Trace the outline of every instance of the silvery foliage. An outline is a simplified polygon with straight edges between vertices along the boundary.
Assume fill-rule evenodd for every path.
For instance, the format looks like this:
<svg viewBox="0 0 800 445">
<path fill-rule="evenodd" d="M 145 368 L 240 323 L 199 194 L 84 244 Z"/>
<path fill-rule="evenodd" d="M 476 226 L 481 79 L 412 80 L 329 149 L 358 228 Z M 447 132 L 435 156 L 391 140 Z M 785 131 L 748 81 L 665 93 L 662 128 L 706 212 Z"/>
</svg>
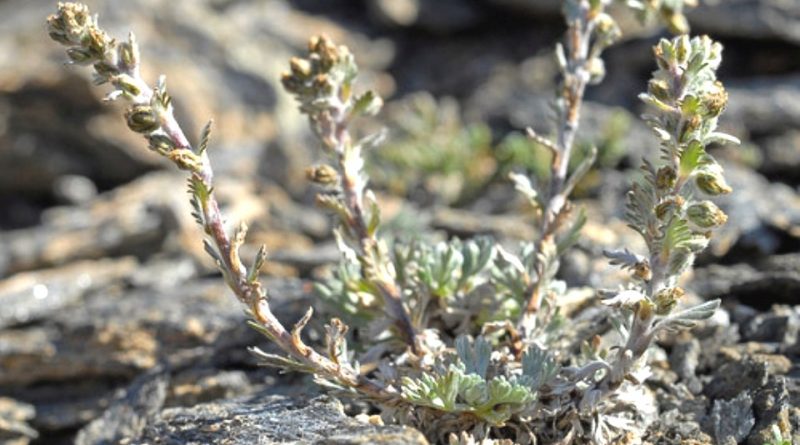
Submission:
<svg viewBox="0 0 800 445">
<path fill-rule="evenodd" d="M 249 271 L 237 253 L 247 234 L 245 225 L 229 237 L 213 192 L 213 173 L 206 153 L 211 126 L 206 126 L 197 148 L 190 146 L 174 117 L 163 80 L 152 90 L 139 76 L 140 53 L 133 37 L 122 43 L 108 37 L 84 4 L 65 3 L 47 20 L 50 37 L 65 45 L 73 63 L 93 66 L 98 82 L 110 83 L 116 89 L 110 98 L 121 97 L 132 103 L 125 117 L 131 130 L 145 135 L 151 148 L 190 173 L 190 187 L 196 219 L 208 236 L 206 247 L 239 300 L 247 307 L 252 326 L 278 345 L 282 354 L 251 350 L 264 364 L 312 374 L 321 385 L 350 396 L 360 397 L 381 408 L 384 418 L 417 426 L 432 439 L 453 444 L 612 443 L 627 433 L 639 434 L 655 412 L 654 400 L 642 384 L 649 373 L 644 358 L 657 333 L 686 329 L 711 316 L 719 303 L 714 301 L 687 308 L 677 308 L 684 293 L 677 281 L 727 217 L 709 198 L 731 192 L 719 164 L 705 151 L 709 143 L 736 141 L 715 129 L 728 97 L 715 75 L 721 59 L 721 46 L 706 37 L 663 40 L 656 46 L 657 70 L 641 98 L 654 110 L 645 118 L 660 140 L 660 159 L 643 164 L 643 176 L 628 195 L 627 216 L 631 227 L 643 236 L 648 252 L 638 253 L 625 249 L 606 253 L 611 263 L 631 272 L 632 280 L 624 289 L 602 293 L 621 344 L 605 345 L 596 337 L 582 339 L 559 302 L 571 291 L 557 276 L 560 256 L 577 242 L 587 215 L 568 200 L 570 193 L 594 162 L 595 150 L 571 172 L 568 167 L 585 87 L 601 82 L 605 72 L 601 52 L 620 37 L 620 29 L 604 9 L 612 0 L 565 0 L 568 37 L 555 51 L 563 79 L 555 102 L 557 135 L 554 141 L 531 132 L 531 137 L 553 153 L 551 184 L 535 184 L 524 174 L 511 175 L 515 186 L 539 214 L 541 234 L 537 241 L 509 249 L 490 239 L 390 242 L 382 237 L 378 202 L 368 188 L 362 151 L 380 144 L 381 133 L 356 140 L 347 126 L 359 116 L 377 114 L 383 102 L 374 92 L 353 93 L 358 68 L 350 51 L 322 36 L 310 39 L 308 58 L 294 58 L 281 82 L 294 95 L 332 165 L 319 165 L 308 170 L 309 179 L 319 186 L 318 203 L 333 214 L 339 223 L 335 235 L 343 258 L 333 278 L 317 286 L 319 295 L 337 315 L 324 329 L 326 351 L 320 353 L 302 341 L 302 331 L 311 322 L 311 309 L 289 330 L 273 315 L 257 274 L 267 255 L 262 248 Z M 690 0 L 625 1 L 644 15 L 659 15 L 673 31 L 686 31 L 682 9 Z"/>
</svg>

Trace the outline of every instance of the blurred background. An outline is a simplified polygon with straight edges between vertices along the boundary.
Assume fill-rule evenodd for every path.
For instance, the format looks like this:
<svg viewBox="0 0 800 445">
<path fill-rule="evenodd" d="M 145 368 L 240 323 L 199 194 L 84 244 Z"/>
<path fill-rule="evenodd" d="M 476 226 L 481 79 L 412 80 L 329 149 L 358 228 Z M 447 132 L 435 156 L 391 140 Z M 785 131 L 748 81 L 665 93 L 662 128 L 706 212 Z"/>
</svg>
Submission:
<svg viewBox="0 0 800 445">
<path fill-rule="evenodd" d="M 372 187 L 379 193 L 392 230 L 411 236 L 434 232 L 444 236 L 494 235 L 504 240 L 533 239 L 528 211 L 505 179 L 510 171 L 527 171 L 542 179 L 547 176 L 545 152 L 522 136 L 527 125 L 549 135 L 557 73 L 552 49 L 564 30 L 559 0 L 88 0 L 109 33 L 121 38 L 134 29 L 142 48 L 144 77 L 150 81 L 165 73 L 180 121 L 194 142 L 208 119 L 215 119 L 211 156 L 218 174 L 218 190 L 230 220 L 251 222 L 250 252 L 263 242 L 273 254 L 264 275 L 290 315 L 310 297 L 308 279 L 324 275 L 337 258 L 327 216 L 313 207 L 313 192 L 304 179 L 303 169 L 320 158 L 305 121 L 278 82 L 290 56 L 303 54 L 308 36 L 323 33 L 352 49 L 361 68 L 360 86 L 377 90 L 388 101 L 383 113 L 360 128 L 361 133 L 388 127 L 388 142 L 367 154 Z M 0 421 L 0 433 L 24 443 L 67 443 L 137 376 L 169 361 L 175 368 L 165 404 L 182 405 L 243 393 L 286 377 L 255 369 L 243 347 L 264 342 L 242 325 L 242 316 L 202 251 L 199 232 L 190 217 L 183 176 L 155 154 L 123 123 L 123 104 L 102 102 L 108 86 L 93 87 L 88 69 L 66 66 L 64 50 L 46 37 L 43 20 L 56 9 L 51 0 L 0 0 Z M 742 324 L 776 304 L 795 305 L 800 299 L 800 2 L 781 0 L 729 0 L 705 3 L 688 14 L 694 34 L 708 34 L 726 46 L 720 76 L 731 96 L 720 127 L 743 140 L 742 147 L 714 147 L 736 192 L 722 201 L 730 219 L 708 255 L 700 259 L 692 289 L 704 297 L 725 296 L 727 305 L 743 305 Z M 624 193 L 642 156 L 654 156 L 657 141 L 637 117 L 644 109 L 637 99 L 654 67 L 651 48 L 666 32 L 654 25 L 641 25 L 621 7 L 616 9 L 625 37 L 604 54 L 608 74 L 602 85 L 589 87 L 581 123 L 578 158 L 594 143 L 600 150 L 598 166 L 579 188 L 579 197 L 591 214 L 585 241 L 565 261 L 562 277 L 575 286 L 615 285 L 617 278 L 599 255 L 603 248 L 638 243 L 620 220 Z M 795 308 L 786 315 L 778 315 L 800 322 Z"/>
</svg>

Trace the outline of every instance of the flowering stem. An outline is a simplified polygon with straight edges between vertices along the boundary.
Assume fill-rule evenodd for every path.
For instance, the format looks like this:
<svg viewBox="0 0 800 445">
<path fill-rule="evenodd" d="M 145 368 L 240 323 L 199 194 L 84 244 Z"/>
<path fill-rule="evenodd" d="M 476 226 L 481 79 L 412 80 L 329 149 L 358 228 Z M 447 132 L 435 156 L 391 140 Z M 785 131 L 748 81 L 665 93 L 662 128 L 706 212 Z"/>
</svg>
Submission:
<svg viewBox="0 0 800 445">
<path fill-rule="evenodd" d="M 564 220 L 560 215 L 568 206 L 568 196 L 571 191 L 565 188 L 570 160 L 578 127 L 583 99 L 585 90 L 592 76 L 589 65 L 591 59 L 600 54 L 591 54 L 593 48 L 592 39 L 596 25 L 595 20 L 600 16 L 600 12 L 591 8 L 587 1 L 582 1 L 578 6 L 578 13 L 573 17 L 567 17 L 568 27 L 566 35 L 566 53 L 562 63 L 563 77 L 560 96 L 558 103 L 557 128 L 558 133 L 555 143 L 545 144 L 552 151 L 551 170 L 552 174 L 543 202 L 539 239 L 537 243 L 537 251 L 542 251 L 542 246 L 546 243 L 552 243 L 556 234 Z M 542 298 L 542 286 L 545 282 L 544 271 L 546 265 L 539 260 L 537 266 L 537 279 L 529 286 L 529 294 L 523 317 L 538 311 Z M 559 46 L 559 52 L 564 50 Z"/>
<path fill-rule="evenodd" d="M 246 306 L 257 326 L 299 365 L 313 373 L 377 400 L 386 400 L 398 398 L 396 391 L 360 375 L 353 367 L 318 353 L 303 343 L 299 333 L 308 320 L 304 318 L 289 332 L 271 312 L 269 300 L 258 279 L 257 272 L 264 260 L 266 250 L 262 248 L 253 271 L 249 272 L 239 257 L 239 249 L 244 242 L 247 227 L 242 224 L 232 239 L 224 227 L 224 218 L 214 194 L 214 175 L 206 149 L 210 126 L 206 129 L 199 147 L 192 147 L 174 116 L 171 99 L 167 94 L 163 76 L 154 90 L 140 76 L 138 47 L 132 33 L 127 42 L 119 43 L 112 39 L 100 28 L 86 6 L 78 3 L 58 3 L 58 13 L 48 17 L 48 31 L 53 39 L 68 47 L 67 51 L 73 63 L 94 66 L 97 83 L 110 83 L 116 88 L 107 99 L 125 98 L 132 104 L 126 114 L 129 127 L 147 138 L 152 149 L 170 159 L 180 168 L 189 172 L 189 182 L 196 219 L 210 240 L 206 240 L 206 250 L 215 260 L 227 283 L 239 301 Z"/>
</svg>

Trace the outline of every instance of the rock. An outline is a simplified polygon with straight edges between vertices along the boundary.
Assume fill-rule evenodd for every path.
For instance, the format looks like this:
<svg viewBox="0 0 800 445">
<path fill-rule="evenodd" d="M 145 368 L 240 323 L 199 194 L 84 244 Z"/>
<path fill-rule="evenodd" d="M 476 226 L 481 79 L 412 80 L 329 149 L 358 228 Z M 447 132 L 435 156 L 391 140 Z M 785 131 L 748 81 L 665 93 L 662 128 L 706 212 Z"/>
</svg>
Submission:
<svg viewBox="0 0 800 445">
<path fill-rule="evenodd" d="M 789 186 L 779 183 L 771 183 L 764 177 L 748 168 L 727 163 L 724 166 L 726 179 L 734 190 L 731 194 L 720 197 L 717 201 L 720 206 L 729 216 L 728 221 L 715 235 L 712 241 L 711 252 L 720 257 L 734 247 L 741 251 L 748 253 L 747 257 L 753 260 L 752 254 L 764 256 L 781 252 L 786 246 L 800 243 L 800 196 Z M 767 195 L 772 199 L 762 199 Z"/>
<path fill-rule="evenodd" d="M 800 131 L 796 130 L 789 130 L 779 135 L 766 138 L 758 144 L 761 151 L 763 160 L 758 169 L 770 178 L 780 178 L 797 184 L 800 179 Z"/>
<path fill-rule="evenodd" d="M 216 443 L 241 444 L 341 444 L 397 444 L 429 444 L 420 432 L 406 427 L 370 425 L 345 416 L 341 403 L 332 398 L 322 397 L 311 400 L 293 399 L 263 393 L 255 396 L 211 403 L 188 408 L 172 408 L 164 410 L 154 422 L 146 427 L 142 435 L 130 441 L 130 445 L 182 445 Z"/>
<path fill-rule="evenodd" d="M 698 339 L 691 339 L 688 341 L 681 342 L 674 345 L 669 357 L 670 366 L 685 383 L 693 394 L 697 394 L 701 392 L 702 386 L 696 375 L 696 370 L 698 366 L 701 351 Z"/>
<path fill-rule="evenodd" d="M 726 0 L 726 1 L 702 3 L 687 14 L 694 32 L 699 33 L 706 33 L 717 36 L 741 37 L 745 36 L 752 39 L 782 39 L 796 44 L 800 42 L 800 30 L 796 25 L 800 19 L 800 5 L 793 1 L 771 0 Z"/>
<path fill-rule="evenodd" d="M 175 384 L 170 390 L 170 403 L 205 401 L 224 396 L 232 396 L 248 393 L 254 388 L 239 371 L 220 372 L 219 369 L 254 369 L 256 364 L 245 348 L 256 344 L 270 351 L 274 346 L 244 323 L 243 311 L 220 279 L 193 280 L 189 283 L 176 282 L 169 286 L 143 287 L 133 290 L 111 286 L 85 295 L 81 300 L 48 314 L 46 319 L 0 331 L 0 393 L 35 406 L 37 415 L 30 423 L 48 437 L 76 429 L 100 415 L 113 399 L 115 390 L 160 363 L 182 371 L 176 373 Z M 298 282 L 274 280 L 264 284 L 270 289 L 276 314 L 281 319 L 295 320 L 309 303 L 301 297 L 309 290 Z M 274 371 L 255 372 L 256 381 L 264 382 L 268 376 L 273 385 L 282 385 L 285 393 L 298 393 L 294 386 L 309 383 L 293 377 L 276 380 Z"/>
<path fill-rule="evenodd" d="M 179 233 L 183 230 L 194 230 L 189 202 L 183 193 L 163 193 L 163 190 L 179 190 L 185 187 L 185 179 L 178 173 L 171 174 L 157 173 L 140 179 L 126 186 L 105 194 L 87 204 L 75 207 L 57 207 L 44 212 L 42 224 L 36 227 L 0 233 L 0 275 L 59 265 L 79 259 L 94 259 L 112 256 L 135 255 L 144 256 L 160 250 L 169 233 Z"/>
<path fill-rule="evenodd" d="M 749 306 L 765 309 L 772 304 L 796 304 L 798 292 L 800 292 L 800 269 L 782 268 L 779 263 L 796 261 L 797 254 L 780 255 L 754 265 L 738 264 L 728 266 L 718 265 L 713 265 L 695 270 L 695 276 L 690 285 L 696 292 L 709 298 L 736 298 L 741 302 Z M 739 321 L 743 325 L 751 321 L 747 318 Z"/>
<path fill-rule="evenodd" d="M 106 291 L 86 297 L 81 304 L 61 311 L 50 318 L 47 323 L 11 330 L 0 331 L 0 365 L 4 371 L 0 376 L 0 387 L 25 385 L 37 382 L 52 382 L 91 377 L 100 378 L 131 378 L 165 360 L 175 364 L 205 356 L 204 360 L 214 360 L 215 343 L 223 340 L 229 343 L 234 340 L 245 343 L 257 337 L 225 338 L 234 333 L 249 333 L 237 329 L 244 324 L 243 311 L 223 283 L 217 280 L 198 280 L 165 290 L 143 289 L 131 291 Z M 303 293 L 302 287 L 288 282 L 274 282 L 267 287 L 277 288 L 274 297 L 276 311 L 286 311 L 287 303 Z"/>
<path fill-rule="evenodd" d="M 169 377 L 163 371 L 156 369 L 137 378 L 127 390 L 112 402 L 111 406 L 104 413 L 81 430 L 76 437 L 75 445 L 110 445 L 120 443 L 122 439 L 139 435 L 149 420 L 153 418 L 161 409 L 164 403 Z"/>
<path fill-rule="evenodd" d="M 108 259 L 93 261 L 78 261 L 59 268 L 20 273 L 0 282 L 0 329 L 17 325 L 34 322 L 53 315 L 67 307 L 77 305 L 86 294 L 97 291 L 133 273 L 139 264 L 132 257 L 117 259 Z"/>
<path fill-rule="evenodd" d="M 714 378 L 704 387 L 704 393 L 709 397 L 713 399 L 731 399 L 737 396 L 744 391 L 753 390 L 764 386 L 767 382 L 768 375 L 766 363 L 757 361 L 750 358 L 744 358 L 743 360 L 725 363 L 714 372 Z"/>
<path fill-rule="evenodd" d="M 5 397 L 0 397 L 0 443 L 14 445 L 27 445 L 31 439 L 36 439 L 39 433 L 31 427 L 27 422 L 34 418 L 35 414 L 35 410 L 33 406 Z"/>
<path fill-rule="evenodd" d="M 699 423 L 689 415 L 684 414 L 680 409 L 674 409 L 661 413 L 658 420 L 649 428 L 647 438 L 651 443 L 668 443 L 700 445 L 716 445 L 708 434 L 702 431 Z"/>
<path fill-rule="evenodd" d="M 532 16 L 543 16 L 560 17 L 562 5 L 561 0 L 490 0 L 490 3 L 526 13 Z"/>
<path fill-rule="evenodd" d="M 790 406 L 789 395 L 786 384 L 785 378 L 781 376 L 771 376 L 765 387 L 755 391 L 753 398 L 753 407 L 757 421 L 755 426 L 747 439 L 747 445 L 762 445 L 769 442 L 772 438 L 772 430 L 773 426 L 777 426 L 781 431 L 786 432 L 790 430 L 789 417 L 789 410 Z"/>
<path fill-rule="evenodd" d="M 505 129 L 523 130 L 529 126 L 542 135 L 553 134 L 554 113 L 552 107 L 553 77 L 558 73 L 549 50 L 545 55 L 532 57 L 518 65 L 507 64 L 495 70 L 491 75 L 472 95 L 465 103 L 465 114 L 469 121 L 491 122 Z M 640 119 L 622 107 L 609 105 L 615 97 L 630 93 L 631 98 L 635 97 L 636 92 L 628 92 L 633 81 L 629 80 L 622 85 L 603 89 L 610 96 L 584 102 L 581 113 L 577 144 L 592 144 L 617 148 L 630 164 L 638 165 L 650 146 L 656 143 L 656 138 Z M 617 135 L 608 130 L 614 128 L 621 128 Z"/>
<path fill-rule="evenodd" d="M 720 445 L 736 445 L 745 438 L 749 434 L 755 423 L 752 407 L 753 403 L 752 399 L 747 392 L 743 392 L 729 401 L 716 399 L 708 420 L 712 427 L 714 436 Z"/>
<path fill-rule="evenodd" d="M 792 345 L 797 342 L 800 325 L 800 313 L 790 307 L 784 306 L 776 306 L 771 312 L 757 315 L 742 327 L 742 332 L 743 338 L 749 341 L 766 342 L 772 342 L 781 344 L 787 346 Z"/>
<path fill-rule="evenodd" d="M 218 371 L 214 369 L 201 369 L 191 368 L 177 375 L 172 378 L 167 401 L 165 402 L 167 406 L 192 406 L 213 400 L 230 398 L 245 395 L 253 392 L 253 386 L 245 373 L 241 371 Z"/>
<path fill-rule="evenodd" d="M 730 94 L 727 108 L 721 119 L 721 123 L 724 128 L 738 128 L 752 133 L 767 134 L 781 134 L 788 130 L 800 126 L 800 81 L 800 77 L 794 76 L 759 78 L 726 82 L 726 88 Z M 738 10 L 735 14 L 741 14 Z"/>
<path fill-rule="evenodd" d="M 437 34 L 447 34 L 462 30 L 479 24 L 483 20 L 482 9 L 477 3 L 461 0 L 368 0 L 367 5 L 374 18 L 380 22 L 395 26 L 415 26 Z"/>
</svg>

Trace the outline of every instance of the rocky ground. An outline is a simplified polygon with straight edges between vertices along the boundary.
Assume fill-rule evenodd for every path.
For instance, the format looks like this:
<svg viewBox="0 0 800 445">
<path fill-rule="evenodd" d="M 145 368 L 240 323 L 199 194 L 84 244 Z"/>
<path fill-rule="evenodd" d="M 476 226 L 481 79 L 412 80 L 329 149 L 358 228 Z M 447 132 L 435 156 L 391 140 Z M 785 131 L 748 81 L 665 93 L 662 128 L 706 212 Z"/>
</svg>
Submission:
<svg viewBox="0 0 800 445">
<path fill-rule="evenodd" d="M 257 367 L 245 350 L 248 345 L 270 346 L 244 323 L 245 317 L 204 253 L 183 192 L 184 180 L 125 128 L 118 105 L 102 103 L 104 89 L 91 87 L 87 71 L 63 66 L 64 52 L 45 37 L 43 20 L 56 6 L 51 0 L 0 0 L 0 443 L 15 444 L 398 443 L 428 443 L 416 430 L 372 424 L 369 418 L 347 416 L 358 410 L 315 392 L 308 379 Z M 289 56 L 301 51 L 309 34 L 323 32 L 349 45 L 356 52 L 366 82 L 400 107 L 420 91 L 454 98 L 461 124 L 487 123 L 493 143 L 528 125 L 544 130 L 553 83 L 552 44 L 561 32 L 557 0 L 298 0 L 94 1 L 90 2 L 104 25 L 120 36 L 135 28 L 143 48 L 147 78 L 166 73 L 181 122 L 195 135 L 211 116 L 217 121 L 212 156 L 219 172 L 219 194 L 231 220 L 252 222 L 251 247 L 265 242 L 273 254 L 264 274 L 280 319 L 293 320 L 312 302 L 311 282 L 338 259 L 326 216 L 314 208 L 302 172 L 315 156 L 304 122 L 276 81 Z M 721 77 L 730 90 L 730 104 L 721 126 L 746 141 L 742 148 L 718 148 L 736 192 L 722 202 L 730 223 L 686 283 L 697 298 L 723 298 L 723 307 L 714 319 L 694 332 L 660 341 L 649 386 L 659 399 L 660 416 L 645 440 L 661 444 L 764 444 L 773 424 L 800 439 L 800 3 L 775 0 L 731 0 L 704 5 L 690 16 L 695 32 L 709 33 L 727 46 Z M 574 286 L 614 285 L 618 278 L 601 257 L 602 248 L 629 243 L 630 236 L 618 218 L 628 175 L 623 172 L 653 146 L 653 138 L 635 117 L 641 110 L 635 99 L 653 68 L 649 50 L 659 33 L 625 18 L 626 40 L 607 53 L 608 79 L 590 90 L 581 139 L 596 140 L 620 115 L 626 124 L 617 141 L 624 149 L 619 158 L 599 173 L 583 199 L 592 216 L 583 243 L 566 259 L 562 276 Z M 411 194 L 411 203 L 383 193 L 386 212 L 401 221 L 409 211 L 418 216 L 414 228 L 461 236 L 489 234 L 509 241 L 532 236 L 508 185 L 496 180 L 454 209 L 444 209 L 434 190 Z"/>
</svg>

